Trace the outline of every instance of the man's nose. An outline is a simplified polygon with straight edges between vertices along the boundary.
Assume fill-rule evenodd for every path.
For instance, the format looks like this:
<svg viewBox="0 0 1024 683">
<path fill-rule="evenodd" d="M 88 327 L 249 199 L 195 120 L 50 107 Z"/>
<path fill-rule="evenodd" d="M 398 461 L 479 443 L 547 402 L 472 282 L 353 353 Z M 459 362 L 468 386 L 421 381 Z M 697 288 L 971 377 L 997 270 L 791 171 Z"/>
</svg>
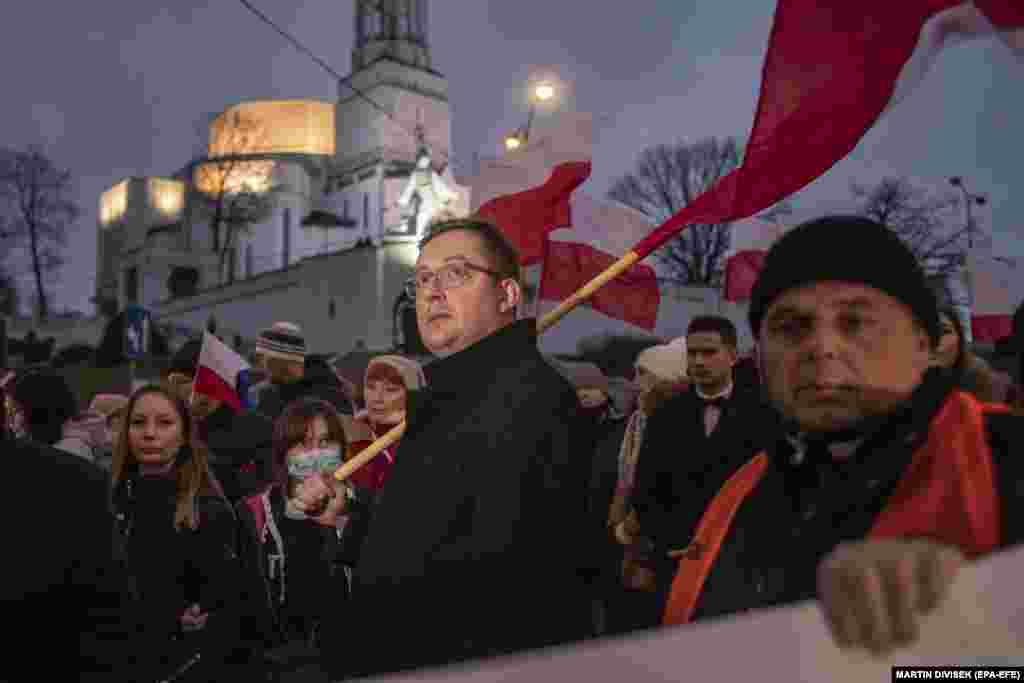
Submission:
<svg viewBox="0 0 1024 683">
<path fill-rule="evenodd" d="M 804 339 L 803 349 L 811 358 L 819 358 L 834 357 L 843 346 L 843 336 L 834 325 L 820 324 L 814 326 Z"/>
</svg>

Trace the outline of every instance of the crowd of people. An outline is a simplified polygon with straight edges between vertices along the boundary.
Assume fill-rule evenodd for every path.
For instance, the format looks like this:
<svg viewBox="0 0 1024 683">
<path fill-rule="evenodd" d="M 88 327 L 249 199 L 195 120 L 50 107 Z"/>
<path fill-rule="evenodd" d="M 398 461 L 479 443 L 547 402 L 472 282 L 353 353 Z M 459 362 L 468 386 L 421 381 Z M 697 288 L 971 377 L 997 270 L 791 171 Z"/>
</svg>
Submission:
<svg viewBox="0 0 1024 683">
<path fill-rule="evenodd" d="M 264 380 L 252 392 L 256 409 L 240 411 L 193 390 L 201 344 L 192 340 L 177 351 L 161 381 L 126 395 L 98 393 L 83 411 L 60 373 L 40 366 L 8 374 L 3 385 L 4 450 L 12 473 L 4 505 L 10 531 L 2 603 L 13 618 L 5 680 L 55 677 L 59 667 L 96 681 L 343 680 L 452 664 L 696 622 L 817 598 L 838 645 L 883 654 L 915 640 L 923 616 L 942 601 L 961 564 L 1023 540 L 1024 464 L 1013 455 L 1021 430 L 1019 380 L 992 369 L 966 342 L 958 316 L 938 303 L 913 255 L 889 229 L 861 217 L 829 216 L 795 227 L 772 246 L 752 295 L 748 316 L 757 352 L 741 358 L 735 324 L 719 316 L 695 316 L 683 337 L 640 351 L 632 378 L 616 383 L 599 372 L 572 372 L 537 351 L 536 321 L 517 315 L 523 294 L 518 255 L 494 225 L 471 218 L 438 222 L 424 240 L 409 289 L 430 363 L 395 355 L 375 356 L 356 387 L 308 351 L 301 327 L 279 321 L 260 334 L 253 359 Z M 333 476 L 342 465 L 401 422 L 404 435 L 343 482 Z"/>
</svg>

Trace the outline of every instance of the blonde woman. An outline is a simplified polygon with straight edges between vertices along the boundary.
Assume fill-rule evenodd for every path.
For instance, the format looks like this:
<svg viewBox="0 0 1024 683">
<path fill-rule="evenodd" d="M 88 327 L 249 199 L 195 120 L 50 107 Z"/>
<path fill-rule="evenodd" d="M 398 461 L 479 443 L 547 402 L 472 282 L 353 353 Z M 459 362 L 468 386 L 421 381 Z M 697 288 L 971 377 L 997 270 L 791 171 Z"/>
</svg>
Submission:
<svg viewBox="0 0 1024 683">
<path fill-rule="evenodd" d="M 192 419 L 185 404 L 167 388 L 150 386 L 137 390 L 128 403 L 111 464 L 113 499 L 124 563 L 129 577 L 148 649 L 144 656 L 156 676 L 166 676 L 180 670 L 190 672 L 189 680 L 226 680 L 235 670 L 230 665 L 239 646 L 242 575 L 238 558 L 234 514 L 209 468 L 206 450 L 192 438 Z"/>
<path fill-rule="evenodd" d="M 638 461 L 648 418 L 666 401 L 686 388 L 687 356 L 685 338 L 679 338 L 668 344 L 648 348 L 639 355 L 635 363 L 637 388 L 640 392 L 636 408 L 629 418 L 619 454 L 617 485 L 608 514 L 608 528 L 620 551 L 616 556 L 615 579 L 607 594 L 606 628 L 607 634 L 621 634 L 652 625 L 657 617 L 655 573 L 645 560 L 640 543 L 634 538 L 639 532 L 634 515 L 630 513 L 630 500 L 634 488 Z"/>
</svg>

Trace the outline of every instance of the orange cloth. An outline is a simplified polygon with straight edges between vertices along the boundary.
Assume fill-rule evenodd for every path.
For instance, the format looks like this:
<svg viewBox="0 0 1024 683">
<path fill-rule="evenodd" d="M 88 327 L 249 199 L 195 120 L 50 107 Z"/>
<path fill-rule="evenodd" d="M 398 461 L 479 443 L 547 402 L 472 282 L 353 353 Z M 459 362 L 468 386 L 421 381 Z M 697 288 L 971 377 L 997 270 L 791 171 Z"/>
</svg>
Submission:
<svg viewBox="0 0 1024 683">
<path fill-rule="evenodd" d="M 958 548 L 970 559 L 989 553 L 998 547 L 1000 540 L 999 502 L 994 470 L 984 422 L 984 414 L 1008 412 L 1006 405 L 981 403 L 965 392 L 953 391 L 932 421 L 926 442 L 918 449 L 889 502 L 868 534 L 872 538 L 926 537 Z M 703 587 L 739 507 L 760 481 L 767 469 L 769 457 L 762 452 L 743 466 L 726 482 L 704 512 L 694 540 L 681 557 L 663 617 L 664 626 L 690 622 Z"/>
</svg>

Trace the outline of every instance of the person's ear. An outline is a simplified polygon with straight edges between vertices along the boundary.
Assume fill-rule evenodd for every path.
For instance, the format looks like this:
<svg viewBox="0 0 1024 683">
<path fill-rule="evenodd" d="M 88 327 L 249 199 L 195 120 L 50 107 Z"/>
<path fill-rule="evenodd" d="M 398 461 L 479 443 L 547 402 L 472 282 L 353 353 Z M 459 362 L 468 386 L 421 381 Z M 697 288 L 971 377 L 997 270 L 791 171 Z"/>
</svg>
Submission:
<svg viewBox="0 0 1024 683">
<path fill-rule="evenodd" d="M 521 302 L 522 298 L 522 289 L 520 284 L 513 279 L 507 279 L 502 282 L 500 286 L 502 290 L 502 299 L 499 304 L 499 308 L 500 312 L 505 313 L 514 312 Z"/>
</svg>

